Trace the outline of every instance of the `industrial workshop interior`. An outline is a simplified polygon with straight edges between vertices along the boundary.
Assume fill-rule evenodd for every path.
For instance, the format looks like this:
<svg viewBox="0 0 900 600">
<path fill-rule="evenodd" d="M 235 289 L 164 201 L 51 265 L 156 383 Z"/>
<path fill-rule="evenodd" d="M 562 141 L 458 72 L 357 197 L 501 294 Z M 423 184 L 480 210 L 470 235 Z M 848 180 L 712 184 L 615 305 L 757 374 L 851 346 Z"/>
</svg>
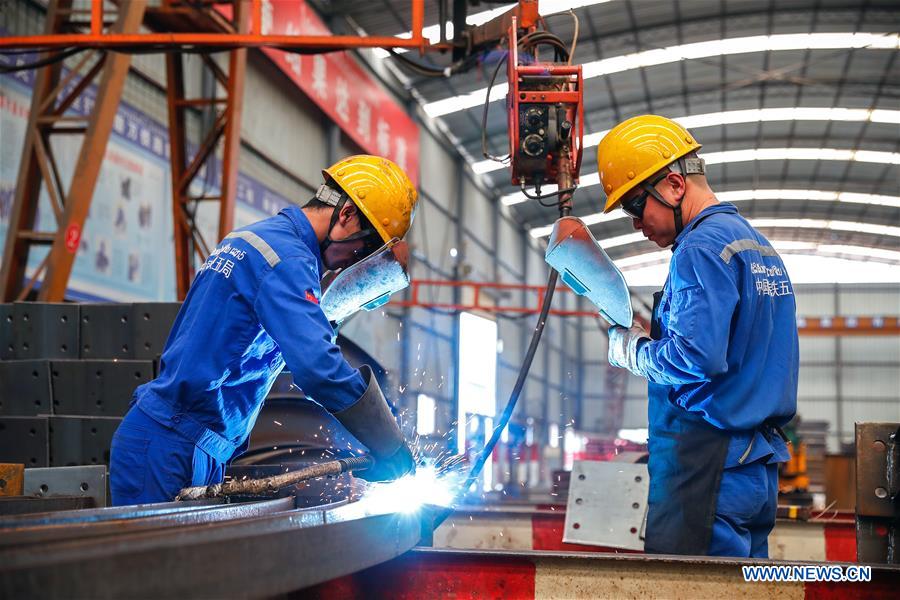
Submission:
<svg viewBox="0 0 900 600">
<path fill-rule="evenodd" d="M 236 598 L 391 599 L 898 598 L 900 583 L 900 2 L 886 0 L 0 0 L 0 598 Z"/>
</svg>

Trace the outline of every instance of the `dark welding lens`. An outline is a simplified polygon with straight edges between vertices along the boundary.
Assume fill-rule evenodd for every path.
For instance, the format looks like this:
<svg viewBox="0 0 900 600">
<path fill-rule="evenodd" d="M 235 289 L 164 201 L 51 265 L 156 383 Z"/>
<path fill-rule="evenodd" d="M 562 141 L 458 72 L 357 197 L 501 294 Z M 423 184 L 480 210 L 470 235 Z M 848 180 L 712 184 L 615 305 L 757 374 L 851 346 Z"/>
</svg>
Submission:
<svg viewBox="0 0 900 600">
<path fill-rule="evenodd" d="M 627 199 L 623 199 L 621 203 L 621 207 L 626 214 L 631 217 L 640 220 L 643 218 L 643 214 L 646 203 L 648 192 L 644 192 Z"/>
</svg>

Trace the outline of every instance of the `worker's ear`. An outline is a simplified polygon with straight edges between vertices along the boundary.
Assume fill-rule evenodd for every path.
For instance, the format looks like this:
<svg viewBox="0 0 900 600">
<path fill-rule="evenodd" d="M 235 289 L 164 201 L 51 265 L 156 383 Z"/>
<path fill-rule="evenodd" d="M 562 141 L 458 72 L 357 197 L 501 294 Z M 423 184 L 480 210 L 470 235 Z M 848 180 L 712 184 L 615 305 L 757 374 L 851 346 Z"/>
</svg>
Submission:
<svg viewBox="0 0 900 600">
<path fill-rule="evenodd" d="M 686 190 L 686 179 L 681 173 L 671 172 L 666 176 L 665 185 L 671 193 L 671 200 L 677 204 L 683 200 Z"/>
<path fill-rule="evenodd" d="M 358 219 L 358 208 L 351 202 L 347 200 L 341 208 L 339 215 L 338 223 L 346 228 L 355 218 Z"/>
</svg>

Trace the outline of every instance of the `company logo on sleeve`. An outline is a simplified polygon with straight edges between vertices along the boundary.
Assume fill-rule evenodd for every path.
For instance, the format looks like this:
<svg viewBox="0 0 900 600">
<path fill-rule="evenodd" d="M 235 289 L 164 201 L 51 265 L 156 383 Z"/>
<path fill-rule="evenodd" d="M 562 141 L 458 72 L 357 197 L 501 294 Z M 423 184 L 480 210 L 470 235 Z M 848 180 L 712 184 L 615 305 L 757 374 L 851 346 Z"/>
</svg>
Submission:
<svg viewBox="0 0 900 600">
<path fill-rule="evenodd" d="M 305 295 L 306 300 L 318 305 L 319 304 L 319 300 L 312 291 L 313 290 L 306 290 Z"/>
</svg>

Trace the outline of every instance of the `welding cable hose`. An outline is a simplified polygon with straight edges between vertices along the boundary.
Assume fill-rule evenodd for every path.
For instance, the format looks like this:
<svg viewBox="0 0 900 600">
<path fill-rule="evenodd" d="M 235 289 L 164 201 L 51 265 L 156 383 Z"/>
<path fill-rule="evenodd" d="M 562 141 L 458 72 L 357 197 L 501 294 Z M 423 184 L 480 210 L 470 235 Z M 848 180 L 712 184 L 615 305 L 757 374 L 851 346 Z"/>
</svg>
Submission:
<svg viewBox="0 0 900 600">
<path fill-rule="evenodd" d="M 334 476 L 353 471 L 362 471 L 372 466 L 375 462 L 371 456 L 365 456 L 349 457 L 312 465 L 301 469 L 265 478 L 253 479 L 233 480 L 207 486 L 196 486 L 183 488 L 175 500 L 192 500 L 224 496 L 272 494 L 280 489 L 320 477 Z"/>
<path fill-rule="evenodd" d="M 525 383 L 542 335 L 549 312 L 558 278 L 557 270 L 551 269 L 538 321 L 535 327 L 528 350 L 519 371 L 517 379 L 506 406 L 490 438 L 474 462 L 468 476 L 459 489 L 452 505 L 457 504 L 480 475 L 483 467 L 500 438 L 510 419 Z M 435 530 L 449 515 L 453 509 L 447 506 L 434 514 L 433 526 Z"/>
</svg>

